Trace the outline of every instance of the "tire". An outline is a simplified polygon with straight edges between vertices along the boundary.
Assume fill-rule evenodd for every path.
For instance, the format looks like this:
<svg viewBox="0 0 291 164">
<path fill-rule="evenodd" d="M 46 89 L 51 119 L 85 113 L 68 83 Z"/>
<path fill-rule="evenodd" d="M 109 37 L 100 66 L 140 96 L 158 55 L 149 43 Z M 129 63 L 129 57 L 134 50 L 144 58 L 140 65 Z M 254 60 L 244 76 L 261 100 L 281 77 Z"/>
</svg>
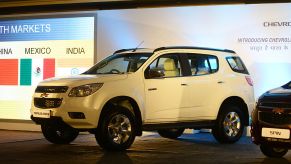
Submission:
<svg viewBox="0 0 291 164">
<path fill-rule="evenodd" d="M 284 148 L 277 148 L 262 144 L 263 145 L 260 145 L 261 152 L 266 156 L 275 158 L 279 158 L 284 156 L 288 151 L 288 149 Z"/>
<path fill-rule="evenodd" d="M 228 105 L 224 107 L 223 107 L 221 112 L 219 113 L 216 124 L 212 130 L 212 133 L 216 140 L 221 143 L 234 143 L 238 141 L 241 137 L 243 133 L 244 129 L 244 123 L 243 121 L 245 120 L 244 116 L 241 111 L 237 106 L 232 105 Z"/>
<path fill-rule="evenodd" d="M 59 127 L 51 125 L 41 125 L 41 129 L 44 136 L 49 142 L 56 144 L 68 144 L 75 140 L 79 133 L 79 131 L 70 127 Z"/>
<path fill-rule="evenodd" d="M 177 129 L 166 129 L 158 130 L 159 135 L 166 138 L 175 139 L 179 137 L 183 134 L 184 130 L 184 128 L 181 128 Z"/>
<path fill-rule="evenodd" d="M 106 150 L 117 151 L 122 151 L 128 149 L 132 144 L 135 138 L 136 134 L 135 135 L 136 130 L 135 121 L 133 113 L 128 110 L 129 109 L 122 107 L 118 106 L 113 109 L 109 110 L 109 112 L 103 115 L 103 118 L 101 118 L 97 131 L 95 135 L 96 140 L 101 147 Z"/>
</svg>

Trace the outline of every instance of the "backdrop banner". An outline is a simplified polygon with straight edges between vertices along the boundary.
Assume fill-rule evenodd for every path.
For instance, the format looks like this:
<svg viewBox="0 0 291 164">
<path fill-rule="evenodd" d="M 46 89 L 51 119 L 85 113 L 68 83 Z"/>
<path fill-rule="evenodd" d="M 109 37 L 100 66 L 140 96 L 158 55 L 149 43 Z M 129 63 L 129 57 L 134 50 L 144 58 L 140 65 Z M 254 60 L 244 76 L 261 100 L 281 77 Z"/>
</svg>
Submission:
<svg viewBox="0 0 291 164">
<path fill-rule="evenodd" d="M 117 49 L 128 48 L 133 48 L 143 41 L 142 47 L 156 48 L 162 46 L 194 46 L 209 47 L 234 50 L 241 56 L 253 78 L 256 98 L 264 92 L 275 87 L 281 86 L 291 80 L 291 3 L 275 4 L 244 5 L 227 5 L 205 6 L 182 7 L 157 8 L 118 10 L 98 11 L 98 25 L 97 52 L 99 60 L 112 53 Z"/>
</svg>

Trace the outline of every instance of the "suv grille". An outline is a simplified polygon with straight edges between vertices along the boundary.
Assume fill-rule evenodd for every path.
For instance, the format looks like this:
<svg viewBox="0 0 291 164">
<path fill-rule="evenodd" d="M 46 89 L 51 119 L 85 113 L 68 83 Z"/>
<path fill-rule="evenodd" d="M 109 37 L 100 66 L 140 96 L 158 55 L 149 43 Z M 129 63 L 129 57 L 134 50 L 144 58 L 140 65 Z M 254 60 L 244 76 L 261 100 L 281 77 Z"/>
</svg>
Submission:
<svg viewBox="0 0 291 164">
<path fill-rule="evenodd" d="M 34 98 L 34 106 L 38 108 L 44 108 L 42 109 L 52 108 L 56 108 L 60 107 L 61 103 L 62 103 L 62 99 L 58 98 Z"/>
<path fill-rule="evenodd" d="M 281 125 L 291 124 L 291 114 L 285 113 L 278 114 L 280 113 L 267 112 L 259 111 L 259 120 L 267 123 Z"/>
<path fill-rule="evenodd" d="M 68 87 L 66 86 L 38 86 L 35 91 L 37 93 L 65 93 L 68 89 Z"/>
<path fill-rule="evenodd" d="M 291 103 L 285 103 L 271 102 L 262 102 L 261 104 L 260 102 L 260 107 L 265 108 L 263 107 L 268 108 L 291 108 Z"/>
</svg>

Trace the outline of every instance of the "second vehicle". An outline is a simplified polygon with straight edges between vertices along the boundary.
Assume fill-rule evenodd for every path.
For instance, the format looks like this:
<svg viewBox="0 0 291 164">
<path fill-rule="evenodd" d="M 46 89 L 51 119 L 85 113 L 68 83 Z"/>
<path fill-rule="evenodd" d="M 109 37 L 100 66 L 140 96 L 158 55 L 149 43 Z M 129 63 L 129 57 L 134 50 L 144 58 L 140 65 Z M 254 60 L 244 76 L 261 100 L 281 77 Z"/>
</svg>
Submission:
<svg viewBox="0 0 291 164">
<path fill-rule="evenodd" d="M 252 138 L 254 143 L 260 145 L 260 148 L 264 155 L 271 157 L 281 157 L 285 155 L 291 147 L 291 140 L 290 136 L 291 128 L 291 82 L 290 82 L 280 87 L 269 91 L 268 91 L 261 96 L 258 101 L 256 108 L 252 114 L 252 123 L 251 130 Z"/>
</svg>

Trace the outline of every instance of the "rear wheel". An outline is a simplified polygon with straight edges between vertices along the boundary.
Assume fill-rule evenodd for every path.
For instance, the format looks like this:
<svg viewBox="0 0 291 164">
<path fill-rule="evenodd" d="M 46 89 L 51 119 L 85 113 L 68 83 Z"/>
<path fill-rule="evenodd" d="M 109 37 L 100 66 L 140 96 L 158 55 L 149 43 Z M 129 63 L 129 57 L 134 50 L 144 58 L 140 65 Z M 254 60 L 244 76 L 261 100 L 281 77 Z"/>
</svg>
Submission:
<svg viewBox="0 0 291 164">
<path fill-rule="evenodd" d="M 261 146 L 260 144 L 260 148 L 262 152 L 265 156 L 279 158 L 284 156 L 288 151 L 288 149 L 284 148 L 277 148 L 262 144 Z"/>
<path fill-rule="evenodd" d="M 115 109 L 111 110 L 107 113 L 105 114 L 103 118 L 101 118 L 99 127 L 96 134 L 95 133 L 95 137 L 99 145 L 103 148 L 107 150 L 113 150 L 117 151 L 124 150 L 128 149 L 132 144 L 135 138 L 135 122 L 133 113 L 131 112 L 127 109 L 123 107 L 116 107 Z"/>
<path fill-rule="evenodd" d="M 222 111 L 219 114 L 216 125 L 215 126 L 212 130 L 213 135 L 218 142 L 223 143 L 234 143 L 240 139 L 243 133 L 244 127 L 243 119 L 244 120 L 245 120 L 241 111 L 237 106 L 231 105 L 226 105 L 228 106 L 223 107 Z"/>
<path fill-rule="evenodd" d="M 175 139 L 179 137 L 183 134 L 184 130 L 184 128 L 179 128 L 177 129 L 166 129 L 158 130 L 159 135 L 163 137 L 168 138 Z"/>
<path fill-rule="evenodd" d="M 49 142 L 56 144 L 68 144 L 75 140 L 79 133 L 79 131 L 70 127 L 66 127 L 49 125 L 41 125 L 41 129 L 44 136 Z"/>
</svg>

